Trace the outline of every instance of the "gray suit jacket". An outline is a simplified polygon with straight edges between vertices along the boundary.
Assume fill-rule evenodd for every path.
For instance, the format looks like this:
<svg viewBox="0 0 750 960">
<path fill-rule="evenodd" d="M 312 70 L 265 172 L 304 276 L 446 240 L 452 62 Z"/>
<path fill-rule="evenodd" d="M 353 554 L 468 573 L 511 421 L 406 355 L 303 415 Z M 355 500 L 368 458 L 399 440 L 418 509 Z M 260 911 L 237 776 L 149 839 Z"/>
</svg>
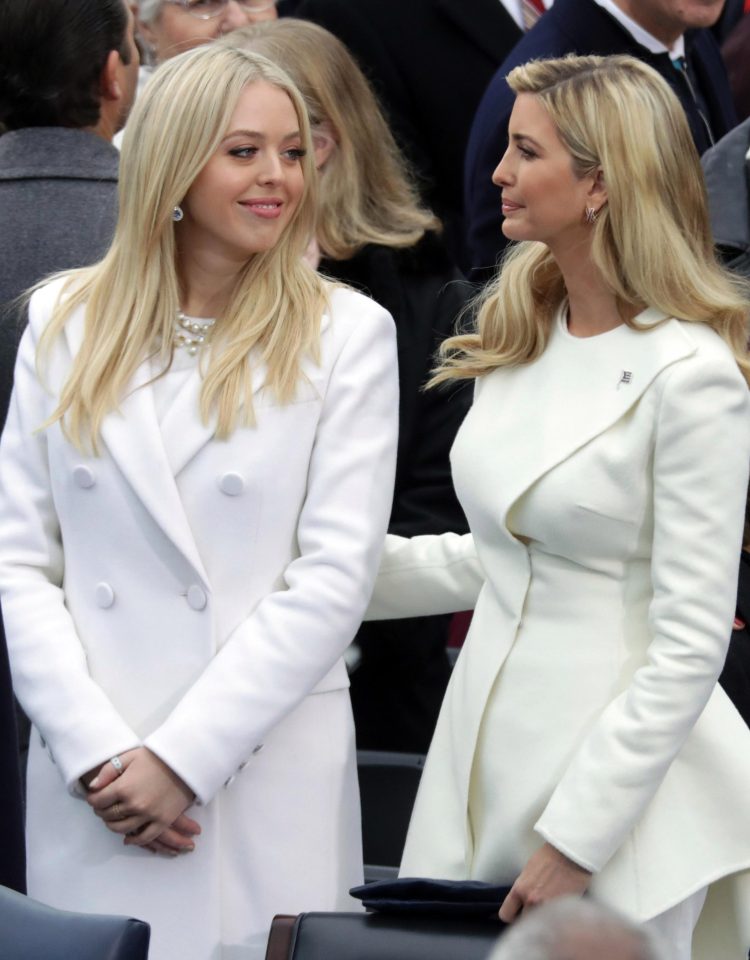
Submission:
<svg viewBox="0 0 750 960">
<path fill-rule="evenodd" d="M 0 429 L 4 423 L 11 389 L 16 350 L 25 321 L 25 312 L 12 302 L 28 288 L 51 273 L 93 263 L 105 253 L 113 234 L 117 209 L 118 151 L 101 137 L 83 130 L 54 127 L 19 129 L 0 136 Z"/>
</svg>

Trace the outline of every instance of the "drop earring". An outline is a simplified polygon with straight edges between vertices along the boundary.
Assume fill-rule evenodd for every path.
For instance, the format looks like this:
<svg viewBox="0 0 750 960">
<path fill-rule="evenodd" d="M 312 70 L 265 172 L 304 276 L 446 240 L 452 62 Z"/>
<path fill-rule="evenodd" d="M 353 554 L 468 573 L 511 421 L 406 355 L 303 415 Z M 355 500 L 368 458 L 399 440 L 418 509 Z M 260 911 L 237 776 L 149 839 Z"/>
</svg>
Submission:
<svg viewBox="0 0 750 960">
<path fill-rule="evenodd" d="M 184 217 L 184 213 L 182 209 L 179 205 L 176 205 L 173 210 L 172 219 L 176 222 L 182 221 Z"/>
</svg>

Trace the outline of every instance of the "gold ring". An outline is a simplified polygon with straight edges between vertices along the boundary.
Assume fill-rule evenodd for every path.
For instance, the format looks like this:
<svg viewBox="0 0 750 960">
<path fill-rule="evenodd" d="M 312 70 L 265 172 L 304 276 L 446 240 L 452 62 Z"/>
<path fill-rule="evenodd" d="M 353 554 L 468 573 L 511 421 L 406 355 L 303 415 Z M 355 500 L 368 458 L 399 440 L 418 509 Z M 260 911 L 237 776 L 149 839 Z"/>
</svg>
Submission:
<svg viewBox="0 0 750 960">
<path fill-rule="evenodd" d="M 120 820 L 124 819 L 119 802 L 115 802 L 113 805 L 113 812 L 115 815 L 116 820 Z"/>
</svg>

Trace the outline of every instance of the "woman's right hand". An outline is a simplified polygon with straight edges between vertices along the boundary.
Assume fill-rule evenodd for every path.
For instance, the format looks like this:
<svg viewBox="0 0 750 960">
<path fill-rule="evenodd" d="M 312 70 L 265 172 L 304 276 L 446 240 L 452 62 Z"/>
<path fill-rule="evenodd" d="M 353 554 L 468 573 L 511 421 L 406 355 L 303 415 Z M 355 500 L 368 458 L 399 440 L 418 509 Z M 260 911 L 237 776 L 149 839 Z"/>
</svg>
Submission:
<svg viewBox="0 0 750 960">
<path fill-rule="evenodd" d="M 174 857 L 181 853 L 193 852 L 195 845 L 194 837 L 201 833 L 200 824 L 182 812 L 171 825 L 152 841 L 143 846 L 153 852 Z M 80 778 L 90 793 L 101 790 L 115 781 L 120 774 L 110 760 L 89 771 Z M 123 754 L 119 757 L 125 770 L 137 752 L 133 750 Z"/>
</svg>

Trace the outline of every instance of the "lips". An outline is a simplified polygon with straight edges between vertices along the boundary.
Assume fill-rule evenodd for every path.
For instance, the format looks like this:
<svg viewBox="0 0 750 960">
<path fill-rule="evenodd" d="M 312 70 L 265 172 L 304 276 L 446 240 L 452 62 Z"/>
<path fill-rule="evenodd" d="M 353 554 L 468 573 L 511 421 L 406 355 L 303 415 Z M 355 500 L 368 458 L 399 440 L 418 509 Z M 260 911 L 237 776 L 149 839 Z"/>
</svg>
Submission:
<svg viewBox="0 0 750 960">
<path fill-rule="evenodd" d="M 254 199 L 240 201 L 240 205 L 246 210 L 252 214 L 263 219 L 275 219 L 280 216 L 283 206 L 283 201 L 279 198 L 258 198 Z"/>
<path fill-rule="evenodd" d="M 522 209 L 522 205 L 514 202 L 504 197 L 503 197 L 501 203 L 502 213 L 507 215 L 508 213 L 512 213 L 517 210 Z"/>
</svg>

